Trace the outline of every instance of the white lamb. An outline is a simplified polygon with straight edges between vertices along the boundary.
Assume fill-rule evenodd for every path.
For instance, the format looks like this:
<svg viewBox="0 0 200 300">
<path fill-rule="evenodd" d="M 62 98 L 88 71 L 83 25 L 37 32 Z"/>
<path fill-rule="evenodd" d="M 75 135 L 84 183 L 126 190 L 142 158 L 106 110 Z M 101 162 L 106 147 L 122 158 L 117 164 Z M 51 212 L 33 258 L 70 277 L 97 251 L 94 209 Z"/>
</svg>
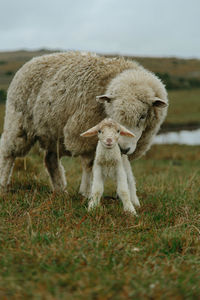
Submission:
<svg viewBox="0 0 200 300">
<path fill-rule="evenodd" d="M 98 135 L 98 139 L 99 139 L 96 150 L 96 153 L 93 166 L 93 178 L 91 194 L 89 204 L 89 210 L 93 209 L 100 204 L 100 199 L 103 193 L 104 185 L 104 179 L 107 177 L 111 177 L 116 179 L 117 183 L 117 192 L 123 203 L 124 211 L 127 211 L 136 214 L 135 209 L 133 205 L 140 206 L 139 201 L 136 195 L 136 191 L 134 179 L 132 172 L 131 167 L 128 160 L 127 155 L 121 155 L 120 146 L 119 148 L 118 142 L 120 135 L 130 137 L 132 138 L 136 136 L 124 127 L 110 118 L 106 118 L 98 124 L 80 135 L 83 137 L 89 137 Z"/>
</svg>

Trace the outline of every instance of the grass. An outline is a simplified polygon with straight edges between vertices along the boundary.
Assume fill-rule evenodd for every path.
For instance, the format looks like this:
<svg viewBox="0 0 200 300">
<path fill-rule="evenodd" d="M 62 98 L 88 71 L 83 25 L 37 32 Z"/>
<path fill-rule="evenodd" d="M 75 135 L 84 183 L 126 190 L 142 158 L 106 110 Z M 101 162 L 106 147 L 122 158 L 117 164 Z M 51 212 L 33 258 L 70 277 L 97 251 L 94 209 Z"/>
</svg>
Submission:
<svg viewBox="0 0 200 300">
<path fill-rule="evenodd" d="M 191 89 L 193 90 L 188 90 L 170 91 L 169 94 L 169 98 L 170 102 L 168 114 L 166 119 L 166 123 L 171 124 L 185 124 L 196 123 L 200 124 L 200 89 Z"/>
<path fill-rule="evenodd" d="M 138 212 L 138 218 L 124 214 L 120 201 L 114 199 L 114 188 L 111 182 L 107 182 L 102 208 L 93 213 L 86 212 L 87 200 L 78 194 L 78 188 L 80 181 L 80 159 L 64 158 L 63 162 L 68 175 L 69 195 L 51 193 L 48 183 L 48 179 L 42 164 L 42 154 L 33 149 L 27 158 L 25 171 L 23 159 L 17 159 L 11 186 L 11 191 L 6 195 L 0 198 L 0 294 L 0 299 L 198 299 L 200 292 L 200 223 L 199 219 L 200 203 L 200 189 L 199 185 L 200 175 L 200 155 L 198 147 L 170 145 L 171 146 L 153 146 L 146 157 L 132 163 L 137 182 L 138 194 L 142 204 Z"/>
</svg>

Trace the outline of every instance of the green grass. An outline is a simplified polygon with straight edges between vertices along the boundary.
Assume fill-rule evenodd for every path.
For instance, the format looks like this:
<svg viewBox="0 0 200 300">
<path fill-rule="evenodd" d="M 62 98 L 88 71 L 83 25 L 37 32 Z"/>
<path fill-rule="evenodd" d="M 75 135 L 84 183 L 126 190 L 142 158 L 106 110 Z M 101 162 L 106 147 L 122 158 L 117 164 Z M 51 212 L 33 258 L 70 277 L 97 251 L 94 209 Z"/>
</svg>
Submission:
<svg viewBox="0 0 200 300">
<path fill-rule="evenodd" d="M 191 89 L 193 90 L 170 91 L 169 94 L 169 102 L 170 100 L 168 114 L 166 120 L 167 123 L 172 124 L 183 124 L 196 123 L 200 124 L 200 89 Z"/>
<path fill-rule="evenodd" d="M 0 198 L 0 299 L 198 299 L 200 294 L 200 221 L 199 217 L 200 207 L 200 155 L 198 147 L 170 145 L 171 146 L 153 146 L 146 157 L 133 163 L 133 168 L 137 181 L 138 195 L 142 204 L 137 217 L 126 215 L 119 200 L 114 199 L 115 194 L 113 185 L 110 181 L 106 186 L 101 208 L 92 214 L 87 212 L 87 200 L 78 194 L 78 188 L 80 181 L 80 159 L 64 158 L 63 162 L 68 176 L 69 195 L 51 193 L 49 188 L 48 179 L 42 164 L 42 153 L 38 154 L 37 148 L 33 149 L 27 158 L 25 171 L 23 158 L 17 160 L 12 181 L 10 192 Z"/>
</svg>

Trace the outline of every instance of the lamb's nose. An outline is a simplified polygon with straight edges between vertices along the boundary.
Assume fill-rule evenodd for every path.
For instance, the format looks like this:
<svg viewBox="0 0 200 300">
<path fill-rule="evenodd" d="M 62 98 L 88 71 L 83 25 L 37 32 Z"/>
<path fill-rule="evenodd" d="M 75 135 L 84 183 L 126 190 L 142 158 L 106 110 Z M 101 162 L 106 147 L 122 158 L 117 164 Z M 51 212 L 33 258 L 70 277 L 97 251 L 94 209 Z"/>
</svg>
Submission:
<svg viewBox="0 0 200 300">
<path fill-rule="evenodd" d="M 131 147 L 124 149 L 123 149 L 120 147 L 122 154 L 127 154 L 129 152 L 130 148 Z"/>
<path fill-rule="evenodd" d="M 110 144 L 112 143 L 112 139 L 111 138 L 107 138 L 106 141 L 109 145 Z"/>
</svg>

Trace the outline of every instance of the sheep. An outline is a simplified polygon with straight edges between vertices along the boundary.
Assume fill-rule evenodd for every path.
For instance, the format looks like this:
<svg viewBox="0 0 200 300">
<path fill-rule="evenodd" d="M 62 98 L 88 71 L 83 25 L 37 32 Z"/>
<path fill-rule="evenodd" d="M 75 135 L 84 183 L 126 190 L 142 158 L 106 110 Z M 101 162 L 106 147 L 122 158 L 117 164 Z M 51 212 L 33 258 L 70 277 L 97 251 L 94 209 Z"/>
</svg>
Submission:
<svg viewBox="0 0 200 300">
<path fill-rule="evenodd" d="M 34 58 L 23 66 L 15 75 L 8 89 L 4 127 L 0 142 L 0 191 L 6 191 L 9 185 L 15 158 L 19 156 L 25 156 L 34 144 L 38 141 L 41 148 L 45 150 L 45 164 L 49 174 L 52 187 L 55 191 L 66 190 L 67 183 L 64 170 L 60 161 L 61 157 L 67 155 L 80 156 L 83 170 L 80 188 L 80 193 L 87 196 L 90 190 L 92 167 L 97 141 L 97 137 L 91 140 L 80 138 L 80 133 L 100 122 L 106 117 L 110 117 L 135 133 L 135 139 L 120 136 L 119 141 L 121 152 L 128 155 L 130 160 L 138 158 L 144 154 L 150 147 L 154 136 L 157 132 L 166 115 L 168 102 L 166 89 L 158 77 L 133 61 L 122 58 L 107 58 L 102 56 L 71 51 L 63 53 L 57 53 Z"/>
<path fill-rule="evenodd" d="M 98 140 L 92 173 L 93 173 L 93 179 L 90 200 L 88 209 L 91 210 L 100 204 L 100 200 L 103 193 L 104 188 L 103 183 L 106 177 L 114 178 L 117 182 L 117 193 L 121 199 L 124 207 L 124 211 L 130 212 L 135 215 L 137 214 L 133 205 L 134 204 L 139 206 L 139 202 L 134 198 L 130 198 L 130 192 L 127 179 L 129 178 L 129 168 L 127 171 L 125 166 L 123 157 L 126 161 L 127 155 L 122 155 L 118 143 L 119 137 L 120 135 L 134 138 L 134 134 L 110 118 L 106 118 L 95 126 L 80 135 L 83 137 L 89 137 L 98 135 Z"/>
</svg>

